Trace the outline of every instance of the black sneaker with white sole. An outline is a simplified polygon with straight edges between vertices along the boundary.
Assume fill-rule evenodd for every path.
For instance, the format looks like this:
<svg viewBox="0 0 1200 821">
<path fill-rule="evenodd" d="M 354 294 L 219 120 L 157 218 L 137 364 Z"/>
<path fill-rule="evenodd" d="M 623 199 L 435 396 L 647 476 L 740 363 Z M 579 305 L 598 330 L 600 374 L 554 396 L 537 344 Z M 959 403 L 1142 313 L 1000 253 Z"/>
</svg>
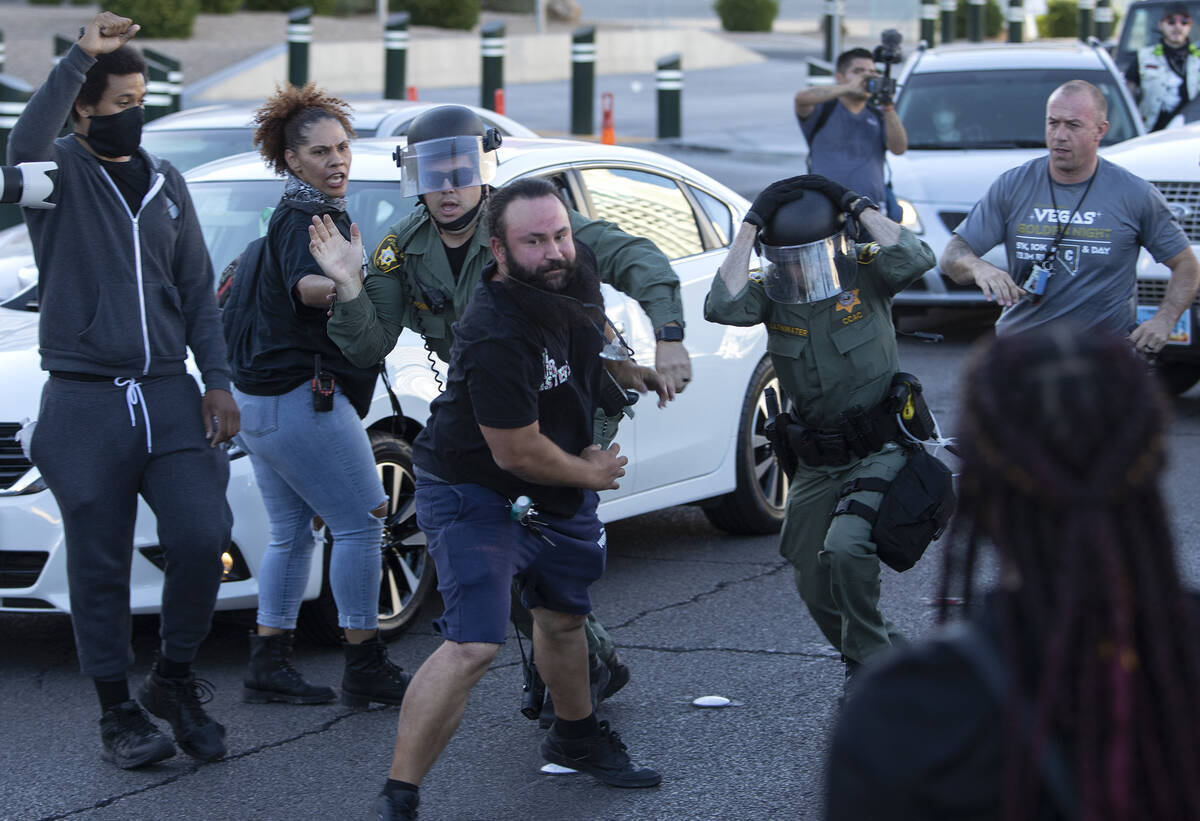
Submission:
<svg viewBox="0 0 1200 821">
<path fill-rule="evenodd" d="M 661 774 L 652 769 L 635 767 L 627 752 L 627 747 L 610 727 L 607 721 L 600 721 L 596 735 L 581 739 L 565 739 L 558 735 L 556 726 L 551 727 L 541 745 L 541 756 L 548 762 L 589 774 L 608 785 L 627 788 L 641 788 L 657 786 L 661 781 Z"/>
<path fill-rule="evenodd" d="M 133 769 L 161 761 L 175 755 L 175 746 L 147 717 L 136 702 L 129 700 L 110 708 L 104 712 L 100 721 L 103 749 L 102 758 L 124 769 Z"/>
</svg>

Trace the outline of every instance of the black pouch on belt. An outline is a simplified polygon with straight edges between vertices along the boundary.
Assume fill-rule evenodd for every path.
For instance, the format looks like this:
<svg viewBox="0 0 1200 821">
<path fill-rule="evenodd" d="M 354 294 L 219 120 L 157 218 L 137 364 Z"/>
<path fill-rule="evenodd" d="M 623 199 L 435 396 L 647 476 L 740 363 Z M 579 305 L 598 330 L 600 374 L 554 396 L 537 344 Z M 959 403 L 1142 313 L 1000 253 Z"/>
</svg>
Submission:
<svg viewBox="0 0 1200 821">
<path fill-rule="evenodd" d="M 793 452 L 798 460 L 810 466 L 820 466 L 825 464 L 819 447 L 814 432 L 795 423 L 787 428 L 787 439 Z"/>
<path fill-rule="evenodd" d="M 845 437 L 846 446 L 851 454 L 856 458 L 863 458 L 881 447 L 882 443 L 873 446 L 873 441 L 877 438 L 874 434 L 874 421 L 871 416 L 858 405 L 843 412 L 839 421 L 839 425 L 842 429 Z"/>
<path fill-rule="evenodd" d="M 840 433 L 826 433 L 816 432 L 814 437 L 821 460 L 820 464 L 835 466 L 848 464 L 851 460 L 851 452 L 847 444 L 846 437 Z"/>
<path fill-rule="evenodd" d="M 767 387 L 764 392 L 767 417 L 764 423 L 763 434 L 771 445 L 774 454 L 782 471 L 790 479 L 794 474 L 798 465 L 797 457 L 788 438 L 788 430 L 795 424 L 787 412 L 781 412 L 777 395 L 773 387 Z"/>
</svg>

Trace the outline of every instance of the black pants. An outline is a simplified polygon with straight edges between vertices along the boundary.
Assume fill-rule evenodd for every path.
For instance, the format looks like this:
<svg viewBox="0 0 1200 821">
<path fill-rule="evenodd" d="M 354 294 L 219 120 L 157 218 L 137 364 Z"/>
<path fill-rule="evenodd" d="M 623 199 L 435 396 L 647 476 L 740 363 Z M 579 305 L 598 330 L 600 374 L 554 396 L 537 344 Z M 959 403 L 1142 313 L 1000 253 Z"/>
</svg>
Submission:
<svg viewBox="0 0 1200 821">
<path fill-rule="evenodd" d="M 220 556 L 229 543 L 232 516 L 225 497 L 229 474 L 228 458 L 220 448 L 210 448 L 204 434 L 199 391 L 191 375 L 182 375 L 140 380 L 140 394 L 130 385 L 49 378 L 43 390 L 40 413 L 31 445 L 31 455 L 61 510 L 65 538 L 72 617 L 81 669 L 87 676 L 107 678 L 122 675 L 132 666 L 130 596 L 130 572 L 138 494 L 142 496 L 157 517 L 159 542 L 165 557 L 161 627 L 162 653 L 172 661 L 191 662 L 209 630 L 222 570 Z"/>
</svg>

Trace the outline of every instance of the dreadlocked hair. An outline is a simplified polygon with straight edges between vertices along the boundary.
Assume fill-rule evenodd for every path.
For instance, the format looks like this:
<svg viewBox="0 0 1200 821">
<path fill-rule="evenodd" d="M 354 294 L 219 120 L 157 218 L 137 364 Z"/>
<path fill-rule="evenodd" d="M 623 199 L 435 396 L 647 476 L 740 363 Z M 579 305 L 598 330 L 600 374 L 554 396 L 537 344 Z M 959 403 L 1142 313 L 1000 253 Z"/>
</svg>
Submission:
<svg viewBox="0 0 1200 821">
<path fill-rule="evenodd" d="M 1005 820 L 1036 817 L 1041 790 L 1040 759 L 1048 738 L 1059 740 L 1073 767 L 1081 820 L 1200 819 L 1200 658 L 1195 607 L 1182 588 L 1158 481 L 1164 462 L 1168 405 L 1152 374 L 1126 340 L 1064 324 L 999 339 L 987 349 L 974 354 L 967 373 L 961 432 L 962 466 L 955 549 L 947 550 L 940 598 L 946 603 L 957 585 L 968 607 L 981 543 L 989 543 L 999 556 L 1002 591 L 994 598 L 1001 648 L 1014 682 L 1005 712 Z M 1023 704 L 1033 704 L 1033 730 L 1023 729 Z"/>
<path fill-rule="evenodd" d="M 281 177 L 289 171 L 286 159 L 286 149 L 296 150 L 305 144 L 309 127 L 324 119 L 338 120 L 349 138 L 355 136 L 350 122 L 351 106 L 342 99 L 325 93 L 310 82 L 300 88 L 290 85 L 284 88 L 276 87 L 276 93 L 255 111 L 253 122 L 255 128 L 253 140 L 265 162 Z"/>
</svg>

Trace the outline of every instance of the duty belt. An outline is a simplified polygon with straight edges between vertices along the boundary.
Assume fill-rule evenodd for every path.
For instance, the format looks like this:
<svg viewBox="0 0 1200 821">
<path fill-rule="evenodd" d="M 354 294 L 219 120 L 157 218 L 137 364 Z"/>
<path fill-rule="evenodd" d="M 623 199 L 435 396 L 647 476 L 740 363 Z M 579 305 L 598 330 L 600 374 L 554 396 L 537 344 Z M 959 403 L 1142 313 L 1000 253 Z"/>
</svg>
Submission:
<svg viewBox="0 0 1200 821">
<path fill-rule="evenodd" d="M 887 443 L 896 439 L 899 432 L 895 408 L 889 398 L 869 410 L 854 406 L 839 414 L 836 428 L 810 428 L 795 420 L 785 411 L 767 423 L 765 432 L 783 463 L 788 474 L 793 473 L 799 461 L 811 467 L 844 465 L 878 451 Z"/>
</svg>

